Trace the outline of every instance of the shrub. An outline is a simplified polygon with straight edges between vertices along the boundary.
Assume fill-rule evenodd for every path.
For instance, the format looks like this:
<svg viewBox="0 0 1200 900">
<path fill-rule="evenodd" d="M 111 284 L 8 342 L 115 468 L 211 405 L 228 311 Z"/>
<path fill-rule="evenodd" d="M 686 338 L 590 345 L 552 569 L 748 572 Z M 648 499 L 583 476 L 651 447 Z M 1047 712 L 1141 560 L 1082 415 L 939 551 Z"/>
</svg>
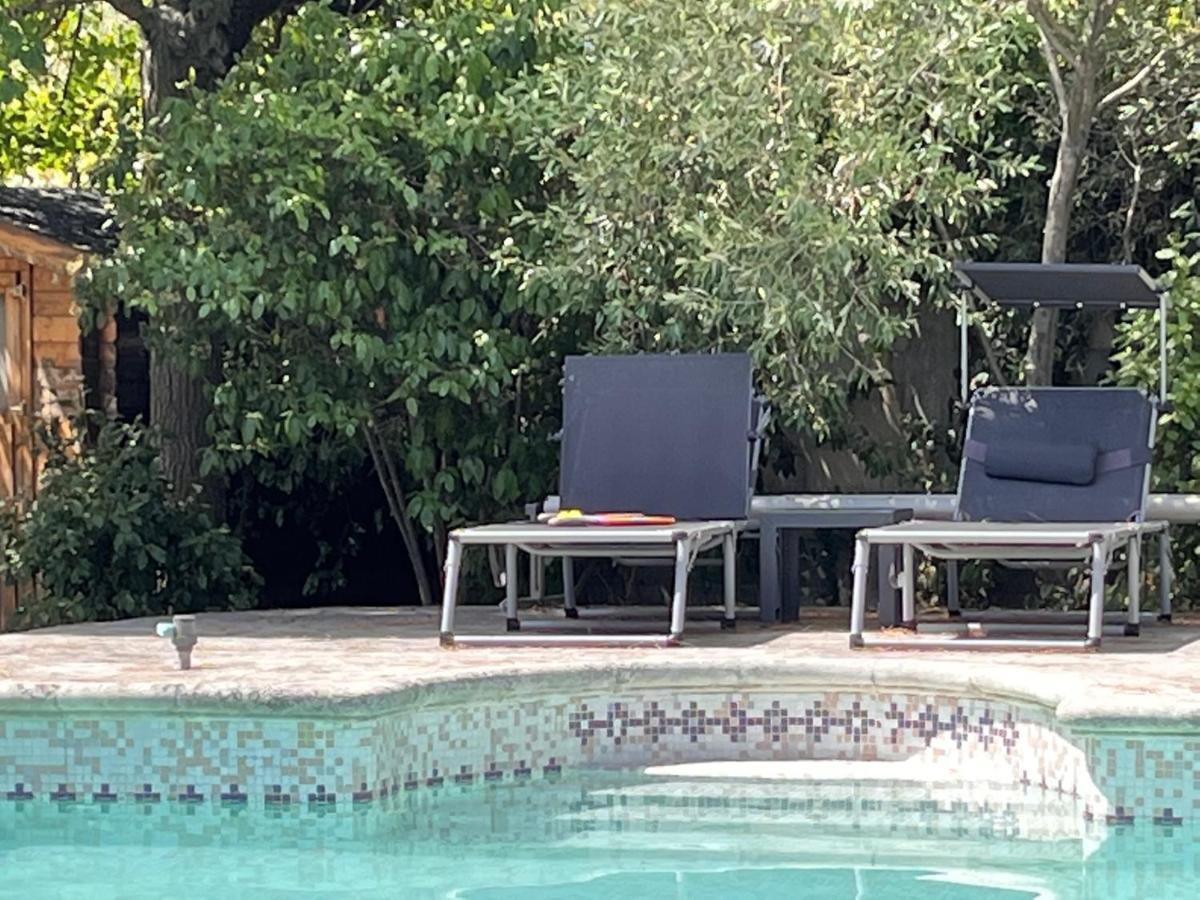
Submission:
<svg viewBox="0 0 1200 900">
<path fill-rule="evenodd" d="M 9 583 L 34 582 L 36 598 L 17 611 L 22 625 L 31 626 L 214 609 L 234 609 L 252 606 L 258 581 L 244 554 L 239 540 L 225 528 L 215 526 L 197 499 L 175 497 L 157 465 L 158 450 L 150 432 L 138 426 L 104 422 L 93 427 L 94 438 L 83 448 L 54 429 L 43 429 L 39 436 L 47 451 L 47 462 L 37 499 L 23 506 L 10 502 L 3 508 L 3 526 L 0 530 L 0 573 Z M 86 433 L 86 420 L 74 433 Z"/>
<path fill-rule="evenodd" d="M 497 271 L 491 253 L 524 240 L 510 220 L 517 208 L 537 209 L 542 202 L 544 174 L 515 148 L 516 135 L 532 125 L 510 95 L 554 49 L 553 0 L 516 4 L 460 3 L 456 0 L 398 19 L 385 9 L 350 19 L 312 5 L 291 16 L 275 50 L 264 60 L 245 56 L 216 91 L 172 104 L 158 132 L 144 140 L 144 173 L 117 198 L 124 250 L 97 264 L 90 292 L 94 311 L 103 313 L 114 299 L 149 316 L 146 338 L 156 352 L 208 374 L 208 349 L 195 359 L 195 348 L 222 348 L 201 470 L 259 480 L 290 494 L 290 482 L 325 470 L 345 480 L 363 458 L 371 460 L 408 554 L 423 605 L 435 602 L 437 578 L 428 560 L 429 535 L 443 548 L 446 529 L 468 519 L 515 513 L 524 499 L 550 490 L 562 352 L 578 344 L 563 320 L 547 335 L 541 326 L 552 310 L 539 308 L 511 274 Z"/>
<path fill-rule="evenodd" d="M 1200 360 L 1194 326 L 1200 311 L 1200 214 L 1188 204 L 1173 216 L 1181 223 L 1180 233 L 1157 256 L 1172 267 L 1161 279 L 1170 289 L 1170 311 L 1168 317 L 1168 361 L 1171 379 L 1169 390 L 1170 410 L 1159 418 L 1151 491 L 1191 493 L 1200 492 Z M 1157 313 L 1145 312 L 1131 316 L 1118 326 L 1115 381 L 1120 384 L 1142 386 L 1157 391 L 1159 343 Z M 1177 605 L 1182 608 L 1193 608 L 1196 589 L 1200 584 L 1200 535 L 1194 527 L 1172 529 Z"/>
</svg>

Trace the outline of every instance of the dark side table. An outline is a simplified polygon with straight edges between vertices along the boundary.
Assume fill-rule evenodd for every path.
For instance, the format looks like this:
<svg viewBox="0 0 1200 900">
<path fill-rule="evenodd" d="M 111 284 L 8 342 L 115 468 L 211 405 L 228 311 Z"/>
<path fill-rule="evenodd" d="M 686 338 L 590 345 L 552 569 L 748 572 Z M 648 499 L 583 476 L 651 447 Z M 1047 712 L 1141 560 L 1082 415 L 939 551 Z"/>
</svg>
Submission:
<svg viewBox="0 0 1200 900">
<path fill-rule="evenodd" d="M 759 600 L 761 621 L 769 623 L 796 621 L 799 615 L 800 585 L 798 566 L 783 563 L 798 559 L 799 532 L 835 529 L 854 530 L 893 524 L 912 519 L 912 509 L 873 508 L 855 509 L 813 509 L 770 510 L 757 512 L 755 516 L 759 526 Z M 885 627 L 898 624 L 900 620 L 900 590 L 893 582 L 895 551 L 893 547 L 876 544 L 873 564 L 877 577 L 876 597 L 879 621 Z"/>
</svg>

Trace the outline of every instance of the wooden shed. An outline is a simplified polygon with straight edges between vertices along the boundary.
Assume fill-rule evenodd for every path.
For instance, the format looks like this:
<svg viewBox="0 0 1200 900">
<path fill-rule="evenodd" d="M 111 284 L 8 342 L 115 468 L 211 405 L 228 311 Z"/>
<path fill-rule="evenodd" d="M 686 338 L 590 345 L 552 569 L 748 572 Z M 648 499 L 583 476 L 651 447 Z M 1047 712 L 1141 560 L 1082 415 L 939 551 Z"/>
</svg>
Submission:
<svg viewBox="0 0 1200 900">
<path fill-rule="evenodd" d="M 34 418 L 67 420 L 86 403 L 114 414 L 116 407 L 116 325 L 111 321 L 96 333 L 82 334 L 75 297 L 75 276 L 89 254 L 112 252 L 117 242 L 115 223 L 100 198 L 93 194 L 70 190 L 0 187 L 0 420 L 0 498 L 32 499 L 36 494 L 40 464 L 32 433 Z M 17 589 L 0 585 L 0 630 L 4 627 L 19 598 Z"/>
</svg>

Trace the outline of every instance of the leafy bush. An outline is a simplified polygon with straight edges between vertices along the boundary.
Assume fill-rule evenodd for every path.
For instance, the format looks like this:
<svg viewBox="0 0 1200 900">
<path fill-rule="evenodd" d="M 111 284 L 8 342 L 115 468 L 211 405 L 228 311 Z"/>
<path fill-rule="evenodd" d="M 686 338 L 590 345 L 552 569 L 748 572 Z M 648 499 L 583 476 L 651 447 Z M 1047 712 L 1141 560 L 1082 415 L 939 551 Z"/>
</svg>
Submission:
<svg viewBox="0 0 1200 900">
<path fill-rule="evenodd" d="M 136 426 L 105 422 L 97 427 L 94 441 L 84 448 L 49 428 L 41 435 L 49 456 L 37 499 L 23 509 L 16 502 L 5 505 L 0 533 L 0 573 L 9 583 L 35 582 L 37 599 L 19 611 L 25 625 L 34 626 L 145 615 L 248 607 L 254 603 L 257 578 L 249 567 L 238 539 L 223 527 L 215 527 L 197 500 L 175 498 L 157 466 L 157 449 L 148 431 Z"/>
<path fill-rule="evenodd" d="M 1189 205 L 1177 211 L 1182 233 L 1157 255 L 1173 267 L 1162 279 L 1169 287 L 1171 307 L 1168 319 L 1168 336 L 1171 410 L 1159 418 L 1151 491 L 1193 493 L 1200 492 L 1200 374 L 1200 353 L 1196 353 L 1195 323 L 1200 316 L 1200 215 Z M 1156 313 L 1146 312 L 1133 316 L 1119 327 L 1117 341 L 1117 381 L 1122 384 L 1145 386 L 1157 391 L 1158 367 L 1158 325 Z M 1188 606 L 1200 582 L 1200 535 L 1194 527 L 1173 529 L 1174 566 L 1177 580 L 1175 594 L 1180 606 Z"/>
<path fill-rule="evenodd" d="M 496 272 L 491 252 L 521 239 L 508 222 L 516 206 L 539 206 L 543 172 L 513 147 L 526 119 L 507 94 L 553 49 L 552 0 L 531 0 L 515 9 L 452 2 L 397 20 L 384 10 L 349 19 L 313 5 L 291 17 L 276 49 L 261 59 L 244 58 L 215 92 L 172 104 L 158 134 L 145 140 L 144 175 L 117 198 L 125 250 L 96 266 L 93 301 L 100 311 L 114 298 L 150 316 L 147 340 L 182 366 L 196 348 L 223 348 L 202 468 L 228 475 L 266 475 L 284 493 L 298 478 L 371 458 L 413 564 L 423 602 L 433 602 L 433 577 L 426 572 L 427 532 L 443 547 L 446 527 L 502 509 L 511 514 L 523 498 L 544 494 L 550 485 L 561 348 L 576 344 L 540 335 L 540 316 L 512 276 Z"/>
</svg>

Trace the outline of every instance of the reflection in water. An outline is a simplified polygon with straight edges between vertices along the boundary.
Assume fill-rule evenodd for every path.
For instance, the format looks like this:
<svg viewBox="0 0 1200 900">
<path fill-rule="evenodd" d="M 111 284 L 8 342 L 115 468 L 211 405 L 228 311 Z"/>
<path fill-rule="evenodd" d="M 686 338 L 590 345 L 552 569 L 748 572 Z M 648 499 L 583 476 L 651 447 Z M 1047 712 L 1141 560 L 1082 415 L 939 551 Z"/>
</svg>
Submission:
<svg viewBox="0 0 1200 900">
<path fill-rule="evenodd" d="M 520 785 L 481 786 L 402 794 L 369 806 L 270 810 L 175 804 L 54 805 L 43 801 L 0 803 L 0 897 L 270 897 L 292 895 L 518 900 L 661 897 L 700 900 L 743 897 L 867 898 L 1143 898 L 1200 896 L 1200 849 L 1195 828 L 1142 825 L 1110 829 L 1086 823 L 1070 799 L 1029 789 L 899 788 L 870 784 L 630 779 L 609 774 Z"/>
</svg>

